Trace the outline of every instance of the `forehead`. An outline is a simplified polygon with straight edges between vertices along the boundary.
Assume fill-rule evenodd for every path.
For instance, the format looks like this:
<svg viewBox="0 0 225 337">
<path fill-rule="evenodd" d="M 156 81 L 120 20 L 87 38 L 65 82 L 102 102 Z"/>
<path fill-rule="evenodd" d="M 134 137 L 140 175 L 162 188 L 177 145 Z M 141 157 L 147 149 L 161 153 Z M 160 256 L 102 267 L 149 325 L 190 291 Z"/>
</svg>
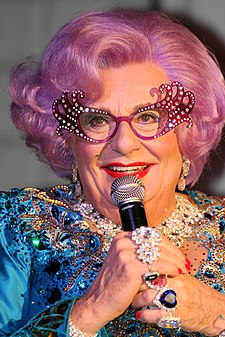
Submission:
<svg viewBox="0 0 225 337">
<path fill-rule="evenodd" d="M 153 88 L 158 88 L 161 84 L 169 82 L 165 72 L 155 65 L 148 63 L 142 64 L 131 64 L 124 66 L 120 68 L 114 68 L 100 71 L 100 75 L 104 88 L 104 92 L 102 96 L 94 105 L 96 107 L 109 107 L 112 109 L 116 109 L 121 106 L 121 108 L 126 106 L 127 108 L 132 107 L 136 105 L 143 104 L 149 102 L 154 103 L 155 100 L 156 102 L 156 98 L 150 96 L 150 90 Z"/>
</svg>

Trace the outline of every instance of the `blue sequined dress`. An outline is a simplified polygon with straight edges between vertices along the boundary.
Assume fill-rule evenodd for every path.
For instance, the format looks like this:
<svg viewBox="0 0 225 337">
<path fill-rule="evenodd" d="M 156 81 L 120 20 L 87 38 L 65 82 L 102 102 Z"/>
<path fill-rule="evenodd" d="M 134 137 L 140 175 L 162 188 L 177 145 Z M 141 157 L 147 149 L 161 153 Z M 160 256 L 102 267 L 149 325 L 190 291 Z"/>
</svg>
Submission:
<svg viewBox="0 0 225 337">
<path fill-rule="evenodd" d="M 7 193 L 2 193 L 0 199 L 0 336 L 27 337 L 63 337 L 68 336 L 68 317 L 74 301 L 85 293 L 92 283 L 99 271 L 105 258 L 112 239 L 92 232 L 86 224 L 79 210 L 80 198 L 77 197 L 74 185 L 63 186 L 65 185 L 42 190 L 34 188 L 14 189 Z M 204 213 L 204 220 L 198 228 L 197 237 L 209 251 L 205 262 L 203 262 L 195 276 L 219 291 L 225 293 L 225 198 L 211 198 L 200 192 L 186 191 L 191 198 L 195 200 Z M 135 319 L 136 310 L 129 308 L 122 315 L 102 328 L 98 335 L 103 337 L 128 336 L 136 337 L 145 336 L 183 336 L 202 336 L 198 333 L 186 333 L 181 330 L 177 331 L 159 328 L 155 325 L 142 323 Z"/>
</svg>

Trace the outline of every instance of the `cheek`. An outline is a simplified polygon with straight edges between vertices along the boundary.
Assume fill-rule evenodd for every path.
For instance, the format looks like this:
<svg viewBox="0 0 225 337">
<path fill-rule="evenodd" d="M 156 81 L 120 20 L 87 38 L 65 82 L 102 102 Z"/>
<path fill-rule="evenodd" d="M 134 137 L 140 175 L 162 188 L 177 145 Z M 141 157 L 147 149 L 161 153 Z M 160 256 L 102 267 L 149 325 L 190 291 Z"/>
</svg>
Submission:
<svg viewBox="0 0 225 337">
<path fill-rule="evenodd" d="M 158 139 L 151 145 L 151 150 L 149 147 L 149 151 L 158 159 L 160 165 L 155 167 L 156 171 L 151 171 L 156 175 L 161 176 L 161 180 L 167 179 L 165 180 L 177 182 L 179 178 L 182 164 L 182 156 L 177 139 L 176 133 L 171 132 Z M 157 169 L 160 168 L 160 170 Z"/>
<path fill-rule="evenodd" d="M 85 170 L 84 169 L 94 165 L 98 159 L 101 152 L 102 146 L 98 145 L 90 144 L 78 139 L 79 140 L 75 139 L 73 142 L 72 147 L 72 151 L 76 162 L 78 166 L 78 170 L 79 169 Z"/>
<path fill-rule="evenodd" d="M 181 167 L 182 163 L 182 156 L 177 140 L 176 135 L 175 137 L 171 137 L 170 141 L 166 147 L 165 145 L 164 151 L 165 151 L 163 155 L 162 153 L 162 157 L 164 156 L 165 159 L 169 166 L 170 164 L 172 169 L 173 168 L 174 171 L 180 172 Z"/>
<path fill-rule="evenodd" d="M 153 140 L 146 144 L 146 147 L 150 153 L 151 153 L 157 157 L 162 160 L 166 160 L 170 158 L 181 158 L 182 156 L 180 150 L 176 133 L 172 131 L 162 136 L 157 139 Z"/>
<path fill-rule="evenodd" d="M 173 178 L 176 183 L 179 178 L 182 164 L 182 157 L 176 135 L 174 134 L 168 141 L 167 146 L 164 147 L 164 154 L 162 154 L 162 158 L 165 158 L 165 169 L 168 170 L 168 176 L 170 173 L 171 177 L 171 180 L 173 176 Z"/>
</svg>

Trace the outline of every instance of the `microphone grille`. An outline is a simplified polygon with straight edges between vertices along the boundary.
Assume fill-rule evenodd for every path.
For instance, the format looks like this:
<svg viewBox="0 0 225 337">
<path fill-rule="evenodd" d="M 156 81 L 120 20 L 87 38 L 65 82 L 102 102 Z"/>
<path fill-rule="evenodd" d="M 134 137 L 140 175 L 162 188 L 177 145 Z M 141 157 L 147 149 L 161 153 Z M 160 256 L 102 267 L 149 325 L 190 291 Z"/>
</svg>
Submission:
<svg viewBox="0 0 225 337">
<path fill-rule="evenodd" d="M 145 189 L 141 182 L 141 180 L 134 176 L 128 175 L 126 175 L 114 180 L 114 181 L 111 188 L 111 197 L 115 205 L 118 207 L 122 204 L 123 204 L 130 201 L 138 201 L 142 202 L 144 198 Z"/>
</svg>

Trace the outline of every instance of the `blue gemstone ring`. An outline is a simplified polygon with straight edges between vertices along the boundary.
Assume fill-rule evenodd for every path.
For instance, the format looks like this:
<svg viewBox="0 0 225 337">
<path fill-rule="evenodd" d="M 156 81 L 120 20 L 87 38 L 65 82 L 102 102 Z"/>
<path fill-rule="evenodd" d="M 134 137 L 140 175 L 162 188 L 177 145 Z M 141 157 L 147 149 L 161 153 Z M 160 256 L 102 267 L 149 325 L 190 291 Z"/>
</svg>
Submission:
<svg viewBox="0 0 225 337">
<path fill-rule="evenodd" d="M 170 311 L 174 310 L 177 304 L 176 293 L 173 289 L 168 289 L 167 287 L 163 287 L 158 293 L 153 301 L 153 303 L 157 306 L 162 310 Z"/>
</svg>

